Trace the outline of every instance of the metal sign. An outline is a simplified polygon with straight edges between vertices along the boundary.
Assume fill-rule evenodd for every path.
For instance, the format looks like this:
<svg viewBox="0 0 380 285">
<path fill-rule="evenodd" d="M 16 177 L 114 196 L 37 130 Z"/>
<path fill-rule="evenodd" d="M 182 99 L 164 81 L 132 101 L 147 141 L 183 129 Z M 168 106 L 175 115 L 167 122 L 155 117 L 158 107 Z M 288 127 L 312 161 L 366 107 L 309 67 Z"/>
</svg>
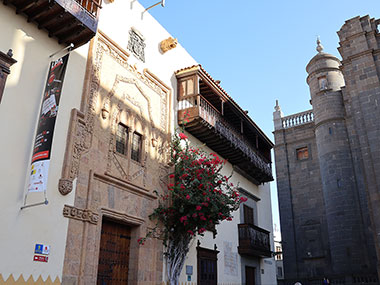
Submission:
<svg viewBox="0 0 380 285">
<path fill-rule="evenodd" d="M 50 251 L 50 246 L 41 244 L 37 244 L 35 245 L 35 249 L 34 253 L 37 254 L 49 255 Z"/>
<path fill-rule="evenodd" d="M 33 261 L 44 262 L 46 262 L 47 264 L 48 260 L 48 256 L 34 255 Z"/>
</svg>

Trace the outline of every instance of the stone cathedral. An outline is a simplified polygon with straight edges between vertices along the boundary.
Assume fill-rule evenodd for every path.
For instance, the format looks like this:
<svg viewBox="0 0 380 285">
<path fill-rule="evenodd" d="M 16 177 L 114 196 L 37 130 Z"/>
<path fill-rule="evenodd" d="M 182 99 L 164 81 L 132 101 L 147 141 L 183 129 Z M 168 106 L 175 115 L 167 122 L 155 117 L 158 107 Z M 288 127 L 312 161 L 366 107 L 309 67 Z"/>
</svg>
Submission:
<svg viewBox="0 0 380 285">
<path fill-rule="evenodd" d="M 283 244 L 285 283 L 294 284 L 297 280 L 303 284 L 321 284 L 323 278 L 328 278 L 331 284 L 379 284 L 378 278 L 380 255 L 380 39 L 379 28 L 380 20 L 365 16 L 348 19 L 338 33 L 340 41 L 339 52 L 343 60 L 324 52 L 321 43 L 317 41 L 317 53 L 306 66 L 307 80 L 310 90 L 312 109 L 288 116 L 284 116 L 277 102 L 274 117 L 275 156 L 279 204 Z"/>
</svg>

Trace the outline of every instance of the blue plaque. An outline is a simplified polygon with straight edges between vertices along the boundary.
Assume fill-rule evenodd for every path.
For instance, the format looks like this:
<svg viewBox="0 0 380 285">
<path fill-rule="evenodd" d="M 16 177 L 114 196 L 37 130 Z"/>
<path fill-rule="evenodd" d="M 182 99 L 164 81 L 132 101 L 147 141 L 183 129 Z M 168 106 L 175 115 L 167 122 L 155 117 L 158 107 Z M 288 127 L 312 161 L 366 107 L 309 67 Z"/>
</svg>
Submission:
<svg viewBox="0 0 380 285">
<path fill-rule="evenodd" d="M 43 250 L 43 244 L 36 244 L 35 247 L 35 253 L 38 254 L 42 254 Z"/>
</svg>

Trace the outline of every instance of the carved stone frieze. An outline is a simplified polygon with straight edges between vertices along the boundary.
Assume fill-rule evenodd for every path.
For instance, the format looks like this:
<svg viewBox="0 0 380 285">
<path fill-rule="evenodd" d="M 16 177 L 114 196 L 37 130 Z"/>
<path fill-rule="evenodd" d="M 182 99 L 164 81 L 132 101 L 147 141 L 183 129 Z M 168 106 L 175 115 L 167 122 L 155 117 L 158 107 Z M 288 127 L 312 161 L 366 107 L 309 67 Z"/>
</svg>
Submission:
<svg viewBox="0 0 380 285">
<path fill-rule="evenodd" d="M 63 216 L 65 217 L 74 219 L 79 220 L 84 222 L 88 222 L 92 224 L 97 224 L 99 220 L 99 215 L 88 209 L 82 209 L 67 205 L 64 205 L 63 212 Z"/>
<path fill-rule="evenodd" d="M 84 114 L 74 108 L 72 111 L 70 122 L 69 132 L 66 149 L 64 166 L 62 172 L 62 176 L 58 184 L 58 190 L 62 195 L 66 195 L 70 193 L 73 189 L 72 183 L 74 179 L 78 176 L 80 163 L 80 159 L 82 154 L 89 149 L 89 135 L 86 130 L 86 124 L 84 120 Z"/>
<path fill-rule="evenodd" d="M 58 188 L 60 193 L 63 195 L 67 195 L 68 194 L 72 191 L 73 187 L 73 181 L 70 179 L 60 179 L 59 182 Z"/>
</svg>

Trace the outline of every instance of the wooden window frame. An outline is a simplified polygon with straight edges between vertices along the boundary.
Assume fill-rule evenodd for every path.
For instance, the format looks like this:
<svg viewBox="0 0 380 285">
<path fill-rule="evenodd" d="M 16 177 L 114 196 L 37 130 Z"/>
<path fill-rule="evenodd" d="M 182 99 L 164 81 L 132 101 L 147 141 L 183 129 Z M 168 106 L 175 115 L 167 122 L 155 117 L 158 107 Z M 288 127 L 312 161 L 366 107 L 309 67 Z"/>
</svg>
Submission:
<svg viewBox="0 0 380 285">
<path fill-rule="evenodd" d="M 131 150 L 131 158 L 133 161 L 141 163 L 141 159 L 143 150 L 142 148 L 143 144 L 143 135 L 135 131 L 134 131 L 132 135 Z M 141 137 L 140 138 L 138 148 L 137 156 L 135 153 L 136 153 L 135 146 L 135 136 Z"/>
<path fill-rule="evenodd" d="M 13 64 L 17 62 L 16 60 L 12 58 L 13 54 L 11 48 L 6 54 L 0 51 L 0 102 L 1 104 L 3 94 L 5 87 L 7 77 L 10 73 L 10 68 Z"/>
<path fill-rule="evenodd" d="M 208 249 L 197 246 L 197 284 L 202 285 L 201 280 L 201 261 L 204 260 L 210 260 L 215 263 L 215 273 L 216 279 L 214 284 L 212 285 L 217 285 L 218 283 L 218 260 L 217 255 L 219 251 L 215 249 L 215 250 Z"/>
<path fill-rule="evenodd" d="M 298 161 L 301 161 L 309 159 L 310 157 L 309 147 L 308 146 L 304 146 L 304 147 L 297 148 L 296 151 L 296 157 Z"/>
<path fill-rule="evenodd" d="M 254 211 L 253 207 L 248 206 L 244 204 L 243 203 L 243 208 L 244 222 L 245 224 L 249 224 L 254 225 L 254 220 L 255 222 L 254 215 Z"/>
<path fill-rule="evenodd" d="M 120 122 L 117 126 L 116 134 L 115 145 L 115 149 L 116 153 L 120 154 L 121 155 L 127 156 L 128 152 L 129 136 L 129 127 L 121 123 Z M 125 151 L 121 152 L 118 149 L 118 138 L 120 137 L 119 134 L 119 126 L 125 128 L 125 138 L 122 138 L 122 140 L 124 140 L 123 146 L 124 150 Z"/>
</svg>

